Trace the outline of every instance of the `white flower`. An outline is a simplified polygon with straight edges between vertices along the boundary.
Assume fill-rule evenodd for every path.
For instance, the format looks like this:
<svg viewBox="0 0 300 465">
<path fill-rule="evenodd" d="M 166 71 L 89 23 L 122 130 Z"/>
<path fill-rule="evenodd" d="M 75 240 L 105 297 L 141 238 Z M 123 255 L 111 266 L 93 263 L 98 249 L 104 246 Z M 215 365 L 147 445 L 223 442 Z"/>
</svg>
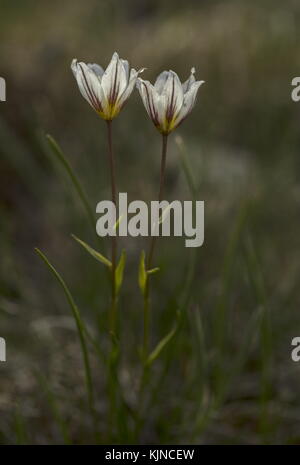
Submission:
<svg viewBox="0 0 300 465">
<path fill-rule="evenodd" d="M 148 81 L 138 78 L 137 82 L 137 86 L 146 109 L 153 122 L 159 131 L 164 134 L 168 134 L 178 126 L 187 116 L 191 111 L 194 105 L 199 87 L 205 82 L 203 81 L 196 81 L 194 75 L 196 71 L 192 68 L 190 77 L 182 85 L 177 74 L 173 71 L 163 71 L 157 78 L 154 86 Z"/>
<path fill-rule="evenodd" d="M 128 61 L 119 58 L 118 54 L 115 52 L 105 72 L 102 67 L 96 64 L 86 64 L 73 59 L 71 68 L 76 79 L 80 91 L 82 95 L 100 116 L 106 120 L 111 120 L 118 115 L 123 106 L 130 96 L 134 88 L 138 75 L 144 70 L 136 71 L 134 68 L 130 69 Z"/>
</svg>

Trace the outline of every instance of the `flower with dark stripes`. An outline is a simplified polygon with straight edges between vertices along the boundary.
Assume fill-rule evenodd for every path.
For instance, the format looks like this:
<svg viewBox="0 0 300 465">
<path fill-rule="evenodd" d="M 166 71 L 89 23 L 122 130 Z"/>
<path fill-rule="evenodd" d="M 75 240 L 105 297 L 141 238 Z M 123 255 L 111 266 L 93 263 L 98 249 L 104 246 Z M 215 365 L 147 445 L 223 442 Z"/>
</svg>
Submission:
<svg viewBox="0 0 300 465">
<path fill-rule="evenodd" d="M 182 85 L 177 74 L 173 71 L 163 71 L 158 77 L 154 85 L 138 77 L 137 86 L 148 114 L 159 131 L 163 134 L 168 134 L 178 126 L 187 116 L 191 111 L 195 103 L 198 89 L 205 81 L 196 81 L 195 76 L 195 69 L 192 68 L 190 77 Z"/>
<path fill-rule="evenodd" d="M 137 71 L 129 66 L 128 61 L 119 58 L 118 54 L 115 51 L 108 66 L 105 71 L 97 64 L 86 64 L 73 59 L 71 68 L 76 79 L 81 94 L 101 117 L 108 121 L 117 116 L 134 89 L 138 75 L 144 70 Z"/>
</svg>

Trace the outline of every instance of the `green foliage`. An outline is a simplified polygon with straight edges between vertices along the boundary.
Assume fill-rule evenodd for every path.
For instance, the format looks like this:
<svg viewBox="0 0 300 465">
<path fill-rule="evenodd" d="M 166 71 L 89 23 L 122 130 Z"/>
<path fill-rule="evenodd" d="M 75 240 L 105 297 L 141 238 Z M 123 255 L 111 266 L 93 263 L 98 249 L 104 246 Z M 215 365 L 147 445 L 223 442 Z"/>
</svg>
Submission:
<svg viewBox="0 0 300 465">
<path fill-rule="evenodd" d="M 63 279 L 44 254 L 37 248 L 35 248 L 35 251 L 44 262 L 56 279 L 62 288 L 72 312 L 76 324 L 81 347 L 85 370 L 86 384 L 88 396 L 88 400 L 91 413 L 94 421 L 95 421 L 94 394 L 93 384 L 89 358 L 88 348 L 86 342 L 86 334 L 85 325 L 82 319 L 78 308 L 74 300 L 70 291 L 65 283 Z"/>
<path fill-rule="evenodd" d="M 145 253 L 146 252 L 142 251 L 140 257 L 139 266 L 138 281 L 141 292 L 144 296 L 146 289 L 147 279 L 147 275 L 145 263 Z"/>
<path fill-rule="evenodd" d="M 126 251 L 124 250 L 122 250 L 121 256 L 115 272 L 116 278 L 116 291 L 117 295 L 118 295 L 122 285 L 123 279 L 124 270 L 126 261 Z"/>
<path fill-rule="evenodd" d="M 172 339 L 176 332 L 176 328 L 174 328 L 162 339 L 161 340 L 150 354 L 146 362 L 146 363 L 149 367 L 161 354 L 163 350 Z"/>
<path fill-rule="evenodd" d="M 72 233 L 72 236 L 84 249 L 98 261 L 106 266 L 107 266 L 110 270 L 112 265 L 110 260 L 109 260 L 100 253 L 98 252 L 83 241 L 74 235 Z M 124 269 L 124 265 L 121 264 L 123 267 Z M 123 272 L 123 269 L 120 270 Z M 125 259 L 124 257 L 123 262 Z"/>
</svg>

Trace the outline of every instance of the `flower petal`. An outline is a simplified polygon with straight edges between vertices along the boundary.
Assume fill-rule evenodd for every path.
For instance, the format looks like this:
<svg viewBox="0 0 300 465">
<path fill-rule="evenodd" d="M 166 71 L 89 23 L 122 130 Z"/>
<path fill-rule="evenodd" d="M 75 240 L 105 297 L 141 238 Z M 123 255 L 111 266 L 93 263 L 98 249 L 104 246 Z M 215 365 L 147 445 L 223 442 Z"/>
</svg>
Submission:
<svg viewBox="0 0 300 465">
<path fill-rule="evenodd" d="M 107 107 L 107 103 L 102 89 L 101 84 L 97 76 L 93 70 L 89 66 L 82 62 L 78 62 L 75 58 L 71 63 L 71 68 L 76 79 L 80 91 L 82 95 L 89 103 L 95 110 L 101 114 L 105 113 Z"/>
<path fill-rule="evenodd" d="M 140 78 L 137 81 L 137 87 L 149 117 L 152 119 L 151 105 L 150 96 L 153 92 L 151 83 Z"/>
<path fill-rule="evenodd" d="M 164 96 L 165 100 L 166 110 L 166 117 L 168 121 L 172 121 L 176 116 L 180 110 L 182 106 L 183 102 L 183 93 L 182 86 L 177 74 L 173 71 L 169 71 L 168 76 L 161 93 L 161 96 Z"/>
<path fill-rule="evenodd" d="M 130 76 L 130 71 L 129 62 L 127 60 L 121 59 L 121 61 L 124 67 L 126 74 L 126 78 L 128 84 Z"/>
<path fill-rule="evenodd" d="M 180 111 L 177 116 L 175 121 L 174 128 L 178 126 L 188 115 L 191 111 L 194 106 L 196 100 L 197 94 L 199 87 L 206 81 L 197 81 L 193 83 L 192 83 L 189 89 L 184 95 L 184 101 Z"/>
<path fill-rule="evenodd" d="M 138 76 L 143 70 L 143 69 L 136 71 L 133 67 L 130 71 L 130 75 L 128 84 L 126 88 L 122 94 L 119 97 L 117 101 L 117 105 L 119 109 L 120 110 L 126 102 L 130 96 L 133 90 L 137 80 Z"/>
<path fill-rule="evenodd" d="M 156 101 L 156 110 L 158 123 L 158 129 L 163 133 L 169 132 L 168 131 L 169 122 L 167 116 L 167 111 L 166 100 L 165 96 L 157 94 Z"/>
<path fill-rule="evenodd" d="M 165 71 L 161 72 L 163 73 L 160 73 L 155 82 L 154 86 L 159 95 L 160 94 L 161 94 L 164 87 L 164 85 L 165 85 L 169 75 L 169 72 Z"/>
<path fill-rule="evenodd" d="M 195 69 L 194 66 L 191 70 L 191 75 L 189 77 L 182 85 L 183 92 L 186 93 L 190 88 L 192 84 L 196 82 L 194 74 L 195 74 Z"/>
<path fill-rule="evenodd" d="M 105 95 L 110 105 L 113 105 L 121 94 L 123 93 L 127 85 L 126 70 L 123 63 L 119 58 L 118 54 L 115 52 L 107 68 L 102 77 L 101 83 Z"/>
<path fill-rule="evenodd" d="M 103 68 L 100 65 L 93 63 L 94 64 L 88 63 L 87 66 L 94 71 L 94 72 L 100 80 L 100 82 L 102 77 L 104 73 L 104 72 Z"/>
<path fill-rule="evenodd" d="M 156 79 L 154 86 L 149 82 L 138 78 L 137 85 L 145 107 L 150 117 L 159 131 L 164 134 L 168 134 L 176 128 L 190 112 L 194 105 L 199 87 L 205 82 L 203 81 L 195 81 L 195 69 L 192 67 L 190 76 L 186 82 L 181 84 L 178 75 L 173 71 L 164 71 Z"/>
<path fill-rule="evenodd" d="M 153 85 L 148 81 L 143 80 L 140 78 L 138 78 L 137 85 L 140 94 L 147 112 L 149 116 L 152 120 L 155 125 L 159 128 L 160 124 L 158 109 L 159 96 L 156 91 Z"/>
</svg>

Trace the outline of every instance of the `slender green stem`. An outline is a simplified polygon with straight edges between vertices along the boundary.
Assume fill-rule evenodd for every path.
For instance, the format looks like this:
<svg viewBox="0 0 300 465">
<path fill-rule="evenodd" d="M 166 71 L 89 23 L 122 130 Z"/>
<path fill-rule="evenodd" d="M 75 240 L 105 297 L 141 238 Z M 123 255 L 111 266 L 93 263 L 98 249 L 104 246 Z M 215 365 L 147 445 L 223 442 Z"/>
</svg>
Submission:
<svg viewBox="0 0 300 465">
<path fill-rule="evenodd" d="M 117 417 L 117 404 L 118 400 L 117 383 L 117 371 L 119 356 L 118 341 L 116 337 L 117 317 L 117 300 L 116 277 L 117 236 L 117 231 L 114 231 L 116 235 L 111 237 L 111 303 L 109 315 L 109 329 L 111 337 L 111 350 L 108 361 L 108 391 L 109 401 L 108 424 L 113 436 L 115 421 Z M 116 177 L 115 162 L 112 138 L 112 121 L 107 121 L 107 129 L 108 151 L 109 162 L 111 182 L 111 195 L 112 201 L 116 207 L 117 205 L 117 198 Z"/>
<path fill-rule="evenodd" d="M 142 423 L 143 393 L 149 374 L 149 367 L 147 362 L 149 353 L 150 325 L 150 291 L 149 276 L 147 276 L 146 285 L 144 293 L 144 298 L 143 313 L 144 317 L 143 332 L 143 367 L 138 396 L 138 409 L 135 430 L 135 436 L 138 437 Z M 162 136 L 162 147 L 160 171 L 160 180 L 158 196 L 158 201 L 161 202 L 162 200 L 164 189 L 167 153 L 168 137 L 165 133 Z M 151 268 L 154 252 L 156 240 L 156 236 L 152 236 L 151 239 L 146 267 L 147 271 Z"/>
<path fill-rule="evenodd" d="M 135 431 L 135 435 L 137 439 L 142 423 L 143 395 L 144 389 L 149 376 L 149 370 L 150 368 L 147 362 L 149 354 L 150 324 L 150 291 L 149 274 L 146 280 L 143 305 L 143 315 L 144 319 L 143 324 L 143 351 L 142 355 L 143 359 L 143 369 L 141 377 L 138 398 L 138 408 Z M 158 195 L 158 201 L 161 202 L 162 200 L 164 188 L 165 174 L 167 150 L 167 146 L 168 136 L 164 134 L 162 136 L 162 153 L 161 160 L 160 181 L 160 185 Z M 147 270 L 151 269 L 152 261 L 154 254 L 156 240 L 156 236 L 152 236 L 151 239 L 148 257 L 146 267 Z"/>
<path fill-rule="evenodd" d="M 143 426 L 144 401 L 144 391 L 148 381 L 149 375 L 149 368 L 148 364 L 144 363 L 142 372 L 139 384 L 138 397 L 137 402 L 136 413 L 134 433 L 134 438 L 137 443 L 138 441 L 141 430 Z"/>
<path fill-rule="evenodd" d="M 111 270 L 111 279 L 112 283 L 111 294 L 111 305 L 110 309 L 109 322 L 110 332 L 115 335 L 116 329 L 117 306 L 116 283 L 116 278 L 115 274 L 116 268 L 117 241 L 117 231 L 116 235 L 111 237 L 111 261 L 112 265 Z M 112 138 L 112 121 L 107 121 L 108 152 L 109 158 L 110 171 L 111 181 L 111 192 L 112 202 L 117 206 L 117 192 L 116 185 L 115 162 L 113 149 Z"/>
<path fill-rule="evenodd" d="M 150 301 L 149 276 L 147 276 L 146 286 L 144 294 L 144 302 L 143 306 L 144 310 L 143 312 L 144 316 L 143 335 L 143 359 L 145 363 L 147 358 L 149 348 L 150 322 Z M 167 152 L 167 147 L 168 135 L 164 134 L 162 136 L 162 149 L 161 160 L 160 181 L 160 185 L 158 195 L 158 201 L 161 202 L 163 197 L 165 177 L 166 162 Z M 152 235 L 151 239 L 148 257 L 147 262 L 147 271 L 151 268 L 155 248 L 156 240 L 156 236 Z"/>
<path fill-rule="evenodd" d="M 16 435 L 16 441 L 17 445 L 24 445 L 28 444 L 28 436 L 26 426 L 24 419 L 24 417 L 20 409 L 19 403 L 17 403 L 14 414 L 14 419 L 13 417 L 14 423 L 14 428 Z"/>
<path fill-rule="evenodd" d="M 149 296 L 149 284 L 146 284 L 146 287 L 144 297 L 144 307 L 143 334 L 143 360 L 145 364 L 147 359 L 147 358 L 149 351 L 149 330 L 150 316 L 149 311 L 150 307 Z M 149 277 L 148 276 L 147 279 L 147 283 L 149 279 Z"/>
<path fill-rule="evenodd" d="M 65 444 L 71 444 L 72 442 L 69 433 L 68 425 L 60 411 L 58 404 L 58 400 L 55 396 L 48 384 L 47 378 L 41 373 L 37 371 L 36 376 L 42 389 L 44 392 L 48 401 L 48 404 L 50 408 L 54 418 L 57 424 L 63 438 Z"/>
<path fill-rule="evenodd" d="M 158 201 L 161 202 L 162 200 L 164 188 L 165 174 L 166 163 L 167 149 L 168 134 L 163 134 L 162 137 L 162 152 L 161 161 L 160 180 L 160 184 L 158 196 Z M 154 251 L 156 242 L 156 236 L 152 236 L 150 246 L 147 263 L 147 269 L 151 269 L 152 260 L 154 255 Z"/>
</svg>

